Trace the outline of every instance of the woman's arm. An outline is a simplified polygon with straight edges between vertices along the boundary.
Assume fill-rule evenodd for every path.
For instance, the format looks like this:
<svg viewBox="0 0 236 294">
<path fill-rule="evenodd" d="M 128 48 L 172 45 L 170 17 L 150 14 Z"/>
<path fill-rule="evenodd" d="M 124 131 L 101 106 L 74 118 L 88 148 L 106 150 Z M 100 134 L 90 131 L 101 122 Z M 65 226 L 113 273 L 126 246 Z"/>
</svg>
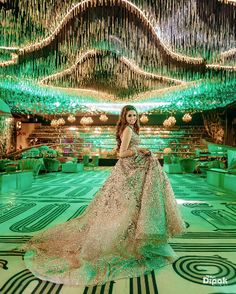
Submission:
<svg viewBox="0 0 236 294">
<path fill-rule="evenodd" d="M 131 139 L 132 133 L 132 131 L 130 127 L 126 127 L 123 132 L 121 140 L 122 141 L 121 144 L 119 152 L 119 157 L 123 158 L 126 157 L 130 157 L 136 154 L 136 151 L 129 149 L 128 148 Z"/>
</svg>

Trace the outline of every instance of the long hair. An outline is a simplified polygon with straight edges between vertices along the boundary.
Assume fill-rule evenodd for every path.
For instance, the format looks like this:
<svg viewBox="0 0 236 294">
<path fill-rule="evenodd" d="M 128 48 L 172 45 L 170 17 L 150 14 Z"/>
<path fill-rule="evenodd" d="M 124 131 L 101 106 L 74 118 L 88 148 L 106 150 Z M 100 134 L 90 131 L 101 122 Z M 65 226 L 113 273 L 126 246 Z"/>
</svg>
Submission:
<svg viewBox="0 0 236 294">
<path fill-rule="evenodd" d="M 116 131 L 117 149 L 115 150 L 119 151 L 121 145 L 121 141 L 120 137 L 125 128 L 128 124 L 128 123 L 126 120 L 126 115 L 128 111 L 133 110 L 136 112 L 137 118 L 137 119 L 134 125 L 134 130 L 138 135 L 139 133 L 140 125 L 139 120 L 139 116 L 137 111 L 135 107 L 131 105 L 127 105 L 122 108 L 116 127 Z"/>
</svg>

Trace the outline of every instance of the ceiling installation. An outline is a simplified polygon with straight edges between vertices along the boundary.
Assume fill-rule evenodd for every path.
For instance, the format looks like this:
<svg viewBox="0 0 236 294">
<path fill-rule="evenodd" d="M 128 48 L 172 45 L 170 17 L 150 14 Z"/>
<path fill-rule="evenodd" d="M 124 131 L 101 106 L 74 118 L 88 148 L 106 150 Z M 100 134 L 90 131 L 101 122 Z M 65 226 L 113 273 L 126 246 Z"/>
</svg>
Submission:
<svg viewBox="0 0 236 294">
<path fill-rule="evenodd" d="M 226 106 L 236 102 L 236 1 L 202 0 L 92 0 L 76 1 L 70 0 L 65 3 L 60 0 L 0 0 L 0 17 L 2 26 L 0 28 L 0 98 L 6 102 L 14 113 L 29 114 L 56 114 L 84 112 L 88 111 L 118 113 L 122 104 L 133 103 L 139 110 L 155 112 L 162 111 L 183 111 L 203 110 Z"/>
</svg>

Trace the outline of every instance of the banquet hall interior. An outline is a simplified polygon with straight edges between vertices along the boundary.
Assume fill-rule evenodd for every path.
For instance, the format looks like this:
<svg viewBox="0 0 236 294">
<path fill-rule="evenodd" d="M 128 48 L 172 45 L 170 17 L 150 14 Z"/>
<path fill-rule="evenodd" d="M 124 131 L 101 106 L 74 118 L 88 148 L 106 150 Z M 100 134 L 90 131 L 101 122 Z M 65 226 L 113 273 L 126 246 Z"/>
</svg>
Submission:
<svg viewBox="0 0 236 294">
<path fill-rule="evenodd" d="M 51 0 L 0 0 L 0 232 L 0 294 L 27 293 L 44 294 L 48 293 L 171 294 L 187 293 L 196 294 L 236 293 L 236 85 L 236 0 Z M 141 148 L 147 148 L 157 157 L 171 184 L 187 230 L 183 235 L 171 239 L 169 243 L 178 256 L 174 263 L 141 276 L 109 281 L 102 285 L 80 286 L 70 286 L 44 281 L 32 274 L 24 265 L 24 252 L 18 248 L 36 234 L 56 225 L 74 219 L 83 213 L 111 173 L 119 158 L 116 148 L 116 124 L 123 105 L 133 105 L 139 112 Z"/>
</svg>

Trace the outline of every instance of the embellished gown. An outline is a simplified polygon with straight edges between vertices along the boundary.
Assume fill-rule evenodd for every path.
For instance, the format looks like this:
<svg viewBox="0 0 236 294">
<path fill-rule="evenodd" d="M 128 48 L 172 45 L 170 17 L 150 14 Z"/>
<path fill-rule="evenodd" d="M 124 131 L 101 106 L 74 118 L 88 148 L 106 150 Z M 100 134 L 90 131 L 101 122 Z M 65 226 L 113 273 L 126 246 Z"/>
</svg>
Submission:
<svg viewBox="0 0 236 294">
<path fill-rule="evenodd" d="M 184 232 L 185 226 L 177 205 L 170 183 L 159 162 L 153 155 L 147 156 L 139 153 L 138 156 L 120 158 L 112 171 L 110 175 L 82 215 L 65 223 L 56 226 L 34 236 L 24 247 L 26 251 L 24 258 L 27 268 L 36 276 L 44 280 L 71 285 L 100 285 L 112 280 L 139 276 L 166 265 L 174 261 L 177 256 L 167 242 L 169 238 Z M 139 137 L 133 130 L 129 148 L 137 148 L 139 143 Z"/>
</svg>

